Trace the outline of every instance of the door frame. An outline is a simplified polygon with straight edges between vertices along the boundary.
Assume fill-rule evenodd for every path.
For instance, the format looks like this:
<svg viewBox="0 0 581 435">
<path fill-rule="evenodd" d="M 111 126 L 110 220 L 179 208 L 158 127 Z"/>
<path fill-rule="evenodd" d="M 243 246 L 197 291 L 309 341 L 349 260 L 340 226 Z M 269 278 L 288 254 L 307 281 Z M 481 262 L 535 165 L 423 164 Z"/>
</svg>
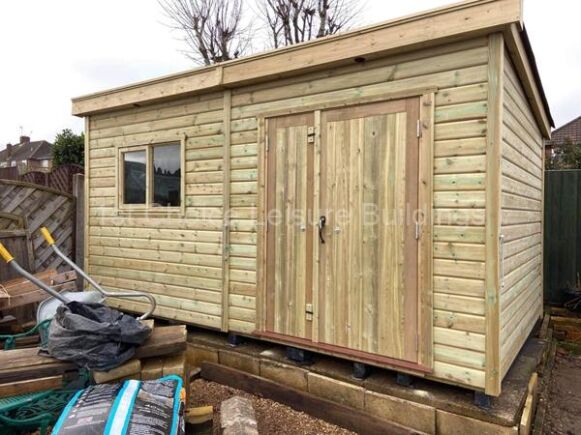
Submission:
<svg viewBox="0 0 581 435">
<path fill-rule="evenodd" d="M 316 106 L 274 111 L 270 112 L 266 111 L 257 116 L 258 122 L 258 187 L 257 210 L 257 273 L 256 328 L 253 334 L 266 340 L 294 345 L 335 356 L 346 357 L 361 361 L 396 369 L 401 368 L 430 374 L 433 367 L 433 203 L 433 174 L 434 118 L 436 88 L 423 88 L 401 93 L 340 101 Z M 266 231 L 268 163 L 268 119 L 293 114 L 314 112 L 315 122 L 315 137 L 314 168 L 320 168 L 321 143 L 321 111 L 345 107 L 352 107 L 374 102 L 398 100 L 413 97 L 419 97 L 419 161 L 418 206 L 425 208 L 425 216 L 418 248 L 418 364 L 325 344 L 318 343 L 318 316 L 314 315 L 312 327 L 312 341 L 266 332 L 266 275 L 267 254 Z M 317 170 L 314 182 L 314 201 L 313 216 L 319 216 L 321 170 Z M 319 243 L 314 243 L 313 256 L 313 277 L 318 276 L 320 257 Z M 318 303 L 319 287 L 316 278 L 313 285 L 313 311 L 318 314 Z"/>
</svg>

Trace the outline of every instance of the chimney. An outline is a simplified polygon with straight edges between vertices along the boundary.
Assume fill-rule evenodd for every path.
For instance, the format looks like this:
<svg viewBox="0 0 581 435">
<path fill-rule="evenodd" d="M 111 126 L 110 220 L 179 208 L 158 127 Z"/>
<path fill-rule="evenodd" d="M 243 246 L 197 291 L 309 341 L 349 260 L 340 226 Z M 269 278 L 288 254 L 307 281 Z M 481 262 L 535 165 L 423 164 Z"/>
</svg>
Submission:
<svg viewBox="0 0 581 435">
<path fill-rule="evenodd" d="M 7 156 L 7 158 L 10 158 L 12 154 L 12 144 L 8 143 L 6 146 Z"/>
<path fill-rule="evenodd" d="M 30 142 L 30 137 L 28 136 L 20 136 L 20 144 L 25 144 Z"/>
</svg>

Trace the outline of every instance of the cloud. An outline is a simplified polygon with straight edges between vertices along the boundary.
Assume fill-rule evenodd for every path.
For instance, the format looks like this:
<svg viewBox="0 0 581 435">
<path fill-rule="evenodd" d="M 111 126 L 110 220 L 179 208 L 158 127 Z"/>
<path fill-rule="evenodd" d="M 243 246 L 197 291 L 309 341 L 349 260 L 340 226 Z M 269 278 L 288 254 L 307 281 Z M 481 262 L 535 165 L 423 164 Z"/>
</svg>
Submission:
<svg viewBox="0 0 581 435">
<path fill-rule="evenodd" d="M 150 59 L 135 59 L 128 62 L 127 59 L 119 58 L 105 58 L 103 59 L 88 59 L 76 61 L 72 65 L 72 72 L 85 81 L 92 84 L 97 84 L 101 90 L 106 88 L 122 86 L 130 83 L 154 78 L 158 76 L 172 73 L 177 71 L 169 65 L 155 62 Z M 99 89 L 92 89 L 87 92 L 94 92 Z"/>
</svg>

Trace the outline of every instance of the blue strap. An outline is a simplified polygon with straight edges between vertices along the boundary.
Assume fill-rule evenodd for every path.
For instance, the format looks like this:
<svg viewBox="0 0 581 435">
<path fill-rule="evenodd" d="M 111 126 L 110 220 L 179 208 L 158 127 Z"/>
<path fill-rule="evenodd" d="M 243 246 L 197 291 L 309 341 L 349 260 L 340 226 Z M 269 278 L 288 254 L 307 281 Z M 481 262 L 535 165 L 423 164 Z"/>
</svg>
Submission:
<svg viewBox="0 0 581 435">
<path fill-rule="evenodd" d="M 134 380 L 129 380 L 124 382 L 123 386 L 116 398 L 108 418 L 103 435 L 118 435 L 126 433 L 127 428 L 129 423 L 136 398 L 140 388 L 141 382 Z"/>
<path fill-rule="evenodd" d="M 79 390 L 72 398 L 68 403 L 63 411 L 60 416 L 57 422 L 53 428 L 52 435 L 57 435 L 73 407 L 76 403 L 81 395 L 85 390 Z"/>
<path fill-rule="evenodd" d="M 182 378 L 176 375 L 169 375 L 158 379 L 161 381 L 169 380 L 173 380 L 177 382 L 176 392 L 175 390 L 174 397 L 173 416 L 172 427 L 170 435 L 177 435 L 179 419 L 180 400 L 180 396 L 183 385 L 183 382 Z"/>
<path fill-rule="evenodd" d="M 124 426 L 123 424 L 122 434 L 126 434 L 130 421 L 132 417 L 132 411 L 135 405 L 136 398 L 141 387 L 141 381 L 129 381 L 130 383 L 135 382 L 133 391 L 131 392 L 131 396 L 129 401 L 129 405 L 127 411 Z M 132 387 L 130 386 L 132 385 L 128 386 L 128 390 Z"/>
</svg>

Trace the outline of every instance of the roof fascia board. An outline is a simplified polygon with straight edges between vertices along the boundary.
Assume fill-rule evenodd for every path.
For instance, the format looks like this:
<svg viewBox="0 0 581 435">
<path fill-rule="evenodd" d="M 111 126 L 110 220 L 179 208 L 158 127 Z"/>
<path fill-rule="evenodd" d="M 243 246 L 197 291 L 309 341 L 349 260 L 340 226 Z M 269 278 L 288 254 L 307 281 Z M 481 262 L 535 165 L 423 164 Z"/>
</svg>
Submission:
<svg viewBox="0 0 581 435">
<path fill-rule="evenodd" d="M 521 80 L 536 120 L 545 138 L 550 140 L 551 134 L 551 121 L 550 115 L 545 108 L 541 85 L 535 78 L 531 65 L 522 40 L 520 34 L 522 27 L 517 24 L 513 24 L 506 28 L 504 32 L 508 52 L 518 74 Z"/>
<path fill-rule="evenodd" d="M 483 2 L 473 2 L 458 5 L 445 9 L 412 18 L 405 18 L 392 25 L 386 25 L 370 29 L 365 29 L 322 41 L 318 44 L 306 46 L 296 50 L 276 52 L 264 59 L 247 59 L 224 67 L 224 84 L 245 83 L 263 76 L 274 76 L 287 73 L 291 70 L 301 72 L 305 69 L 320 65 L 331 65 L 346 59 L 351 60 L 357 57 L 380 56 L 401 48 L 412 49 L 423 45 L 437 43 L 450 38 L 466 37 L 484 33 L 491 33 L 495 29 L 511 23 L 520 22 L 522 18 L 521 0 L 495 0 Z"/>
<path fill-rule="evenodd" d="M 439 8 L 346 33 L 316 40 L 212 66 L 163 77 L 73 99 L 73 115 L 81 116 L 166 100 L 177 97 L 264 81 L 276 77 L 289 76 L 348 62 L 357 57 L 376 57 L 393 53 L 494 32 L 514 23 L 522 26 L 522 0 L 472 0 Z"/>
<path fill-rule="evenodd" d="M 168 76 L 151 81 L 131 85 L 126 87 L 74 99 L 72 115 L 81 116 L 131 107 L 138 107 L 143 104 L 167 100 L 179 96 L 203 92 L 207 93 L 220 89 L 222 85 L 222 67 L 213 67 L 193 71 L 189 73 L 176 76 Z"/>
</svg>

